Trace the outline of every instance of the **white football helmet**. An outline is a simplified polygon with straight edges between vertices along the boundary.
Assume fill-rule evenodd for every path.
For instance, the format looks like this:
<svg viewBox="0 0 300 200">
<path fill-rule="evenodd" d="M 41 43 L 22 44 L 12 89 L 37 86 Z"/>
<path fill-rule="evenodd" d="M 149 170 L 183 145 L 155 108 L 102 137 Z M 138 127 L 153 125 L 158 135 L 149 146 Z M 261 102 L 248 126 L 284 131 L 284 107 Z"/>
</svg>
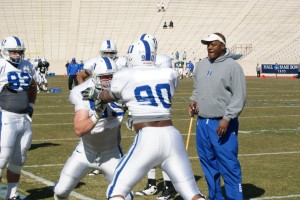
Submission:
<svg viewBox="0 0 300 200">
<path fill-rule="evenodd" d="M 117 71 L 117 67 L 115 63 L 111 58 L 106 57 L 102 57 L 97 60 L 93 67 L 94 69 L 92 73 L 92 78 L 96 88 L 101 89 L 109 88 L 110 86 L 110 81 L 112 77 L 111 75 L 110 79 L 108 76 L 113 74 Z"/>
<path fill-rule="evenodd" d="M 1 56 L 6 60 L 12 62 L 10 63 L 18 64 L 24 59 L 25 55 L 25 53 L 24 55 L 26 48 L 25 49 L 24 44 L 18 37 L 14 36 L 11 36 L 2 40 L 0 49 L 1 51 Z M 16 51 L 20 52 L 19 54 L 14 56 L 10 55 L 9 51 Z"/>
<path fill-rule="evenodd" d="M 111 40 L 106 40 L 102 42 L 100 47 L 100 51 L 99 52 L 102 57 L 106 57 L 109 56 L 104 53 L 110 53 L 109 57 L 113 59 L 115 59 L 117 55 L 117 48 L 115 43 Z"/>
<path fill-rule="evenodd" d="M 139 38 L 138 40 L 142 40 L 146 41 L 150 43 L 150 45 L 153 45 L 156 51 L 158 47 L 158 44 L 157 39 L 153 36 L 149 34 L 142 34 Z"/>
<path fill-rule="evenodd" d="M 127 55 L 127 65 L 128 67 L 139 66 L 151 66 L 155 65 L 156 55 L 156 51 L 154 47 L 155 46 L 150 45 L 147 41 L 140 40 L 131 44 L 128 50 Z"/>
<path fill-rule="evenodd" d="M 156 59 L 156 63 L 154 64 L 158 67 L 163 68 L 172 68 L 172 58 L 166 55 L 162 54 L 157 54 Z"/>
</svg>

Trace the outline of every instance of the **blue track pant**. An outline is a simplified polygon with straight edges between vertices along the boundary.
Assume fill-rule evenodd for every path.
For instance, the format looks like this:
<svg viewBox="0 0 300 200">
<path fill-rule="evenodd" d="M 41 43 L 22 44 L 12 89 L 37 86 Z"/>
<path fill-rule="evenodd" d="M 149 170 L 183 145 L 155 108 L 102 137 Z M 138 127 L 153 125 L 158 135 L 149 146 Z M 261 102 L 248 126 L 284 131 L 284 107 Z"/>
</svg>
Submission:
<svg viewBox="0 0 300 200">
<path fill-rule="evenodd" d="M 223 179 L 226 192 L 226 199 L 239 200 L 243 200 L 242 185 L 242 180 L 241 169 L 240 164 L 237 158 L 238 152 L 238 139 L 237 137 L 239 124 L 237 118 L 230 121 L 226 134 L 220 138 L 216 132 L 220 119 L 210 119 L 202 118 L 198 117 L 196 129 L 196 139 L 198 155 L 200 157 L 200 161 L 203 172 L 204 172 L 208 187 L 209 192 L 209 196 L 211 200 L 224 200 L 222 193 L 220 181 L 220 175 Z"/>
</svg>

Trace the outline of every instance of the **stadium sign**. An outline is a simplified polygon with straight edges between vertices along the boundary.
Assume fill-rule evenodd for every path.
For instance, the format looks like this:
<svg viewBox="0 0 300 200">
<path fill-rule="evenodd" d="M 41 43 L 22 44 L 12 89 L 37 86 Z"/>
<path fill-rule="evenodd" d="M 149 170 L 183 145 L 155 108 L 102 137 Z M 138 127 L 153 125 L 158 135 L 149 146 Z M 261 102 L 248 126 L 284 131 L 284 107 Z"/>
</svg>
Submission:
<svg viewBox="0 0 300 200">
<path fill-rule="evenodd" d="M 299 65 L 297 64 L 262 64 L 261 70 L 262 68 L 262 73 L 282 74 L 296 74 L 298 73 L 298 69 Z"/>
</svg>

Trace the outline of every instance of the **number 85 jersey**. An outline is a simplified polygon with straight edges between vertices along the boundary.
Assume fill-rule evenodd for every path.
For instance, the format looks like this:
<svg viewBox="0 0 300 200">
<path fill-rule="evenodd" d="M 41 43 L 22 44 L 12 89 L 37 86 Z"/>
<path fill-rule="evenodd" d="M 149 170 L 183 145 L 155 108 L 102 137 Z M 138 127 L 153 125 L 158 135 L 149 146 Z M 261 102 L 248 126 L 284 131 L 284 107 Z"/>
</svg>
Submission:
<svg viewBox="0 0 300 200">
<path fill-rule="evenodd" d="M 173 69 L 169 68 L 159 68 L 155 66 L 135 66 L 130 68 L 126 68 L 114 74 L 111 84 L 111 92 L 117 99 L 122 98 L 125 102 L 128 108 L 131 112 L 134 123 L 144 122 L 149 121 L 153 121 L 166 120 L 171 119 L 171 100 L 177 87 L 178 83 L 178 78 L 177 74 Z"/>
<path fill-rule="evenodd" d="M 19 67 L 15 67 L 8 62 L 4 59 L 0 58 L 0 92 L 2 91 L 5 86 L 6 86 L 16 91 L 27 91 L 31 82 L 31 81 L 35 74 L 35 70 L 33 68 L 31 63 L 25 60 L 22 61 L 18 66 Z"/>
</svg>

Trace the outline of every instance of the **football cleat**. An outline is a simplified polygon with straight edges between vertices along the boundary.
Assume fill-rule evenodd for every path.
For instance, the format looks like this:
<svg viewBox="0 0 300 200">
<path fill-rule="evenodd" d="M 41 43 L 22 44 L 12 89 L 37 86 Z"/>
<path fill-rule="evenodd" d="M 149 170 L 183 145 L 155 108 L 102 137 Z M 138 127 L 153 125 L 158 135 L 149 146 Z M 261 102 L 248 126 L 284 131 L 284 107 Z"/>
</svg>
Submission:
<svg viewBox="0 0 300 200">
<path fill-rule="evenodd" d="M 92 171 L 87 175 L 91 176 L 94 176 L 100 174 L 100 170 L 96 169 Z"/>
<path fill-rule="evenodd" d="M 22 199 L 18 196 L 15 196 L 8 199 L 9 200 L 20 200 Z"/>
<path fill-rule="evenodd" d="M 175 189 L 167 187 L 166 185 L 163 189 L 162 193 L 160 193 L 162 194 L 155 199 L 160 200 L 167 200 L 175 197 L 177 193 L 175 190 Z"/>
<path fill-rule="evenodd" d="M 138 196 L 147 196 L 156 194 L 157 190 L 157 187 L 153 185 L 149 184 L 144 188 L 144 190 L 136 192 L 135 194 Z"/>
</svg>

